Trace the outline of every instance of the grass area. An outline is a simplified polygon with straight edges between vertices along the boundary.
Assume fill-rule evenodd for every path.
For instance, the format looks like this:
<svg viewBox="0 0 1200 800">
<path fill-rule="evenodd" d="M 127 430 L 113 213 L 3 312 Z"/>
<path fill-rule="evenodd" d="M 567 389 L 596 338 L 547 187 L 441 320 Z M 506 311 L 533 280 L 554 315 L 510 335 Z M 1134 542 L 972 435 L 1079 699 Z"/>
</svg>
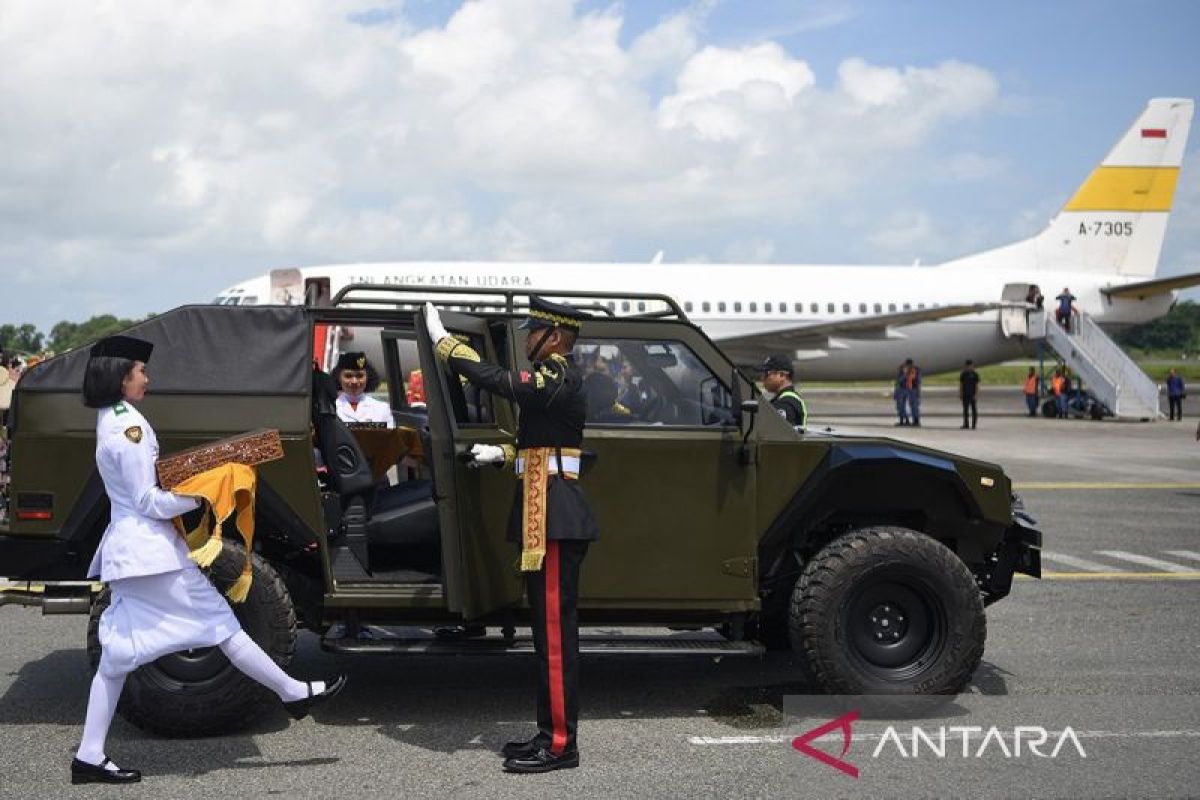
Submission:
<svg viewBox="0 0 1200 800">
<path fill-rule="evenodd" d="M 1164 383 L 1169 369 L 1175 367 L 1187 384 L 1196 384 L 1200 392 L 1200 361 L 1177 361 L 1153 356 L 1135 361 L 1157 383 Z M 1038 366 L 1034 361 L 993 365 L 977 368 L 984 385 L 1005 385 L 1022 386 L 1030 366 Z M 818 387 L 842 387 L 846 386 L 890 388 L 890 382 L 884 381 L 802 382 L 802 385 Z M 923 376 L 923 384 L 931 386 L 957 386 L 959 371 Z M 1047 375 L 1052 374 L 1055 361 L 1046 360 Z"/>
</svg>

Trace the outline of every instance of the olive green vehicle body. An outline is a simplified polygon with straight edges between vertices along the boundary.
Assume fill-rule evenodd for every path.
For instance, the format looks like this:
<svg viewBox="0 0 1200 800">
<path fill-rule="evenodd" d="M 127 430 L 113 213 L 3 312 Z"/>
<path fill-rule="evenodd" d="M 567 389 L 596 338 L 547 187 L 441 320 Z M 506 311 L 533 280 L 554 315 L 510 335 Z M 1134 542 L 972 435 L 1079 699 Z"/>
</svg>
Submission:
<svg viewBox="0 0 1200 800">
<path fill-rule="evenodd" d="M 600 317 L 588 323 L 583 335 L 589 339 L 662 341 L 684 346 L 720 381 L 705 388 L 728 416 L 723 424 L 650 426 L 588 423 L 583 486 L 602 530 L 584 565 L 580 603 L 583 624 L 727 626 L 742 632 L 767 600 L 773 581 L 796 575 L 803 560 L 841 532 L 872 524 L 901 524 L 944 543 L 973 571 L 987 603 L 1007 594 L 1014 571 L 1039 574 L 1036 532 L 1018 523 L 1009 479 L 999 466 L 888 439 L 796 433 L 708 337 L 681 314 L 658 317 Z M 420 311 L 393 306 L 276 309 L 268 330 L 285 330 L 293 349 L 285 358 L 311 361 L 314 330 L 329 324 L 381 330 L 381 336 L 416 342 L 428 396 L 427 460 L 432 467 L 442 556 L 439 582 L 345 578 L 333 565 L 341 540 L 314 477 L 312 388 L 304 389 L 294 373 L 277 392 L 252 376 L 246 388 L 213 386 L 206 376 L 246 368 L 247 352 L 277 346 L 269 341 L 184 341 L 170 335 L 176 315 L 253 330 L 263 307 L 182 307 L 129 330 L 134 337 L 152 329 L 157 337 L 149 392 L 138 408 L 155 427 L 163 454 L 253 429 L 278 428 L 286 457 L 259 468 L 258 545 L 260 555 L 278 569 L 292 596 L 301 624 L 319 631 L 338 621 L 436 625 L 456 621 L 519 622 L 525 615 L 516 547 L 504 539 L 517 479 L 510 470 L 470 468 L 461 455 L 473 444 L 512 442 L 517 409 L 495 397 L 491 424 L 459 424 L 449 408 L 450 379 L 432 358 Z M 31 581 L 81 581 L 107 521 L 107 503 L 95 466 L 95 416 L 65 376 L 78 375 L 87 353 L 75 351 L 33 368 L 17 387 L 11 446 L 10 520 L 0 530 L 0 576 Z M 442 316 L 450 330 L 480 336 L 486 358 L 526 370 L 520 312 L 510 306 Z M 425 422 L 406 405 L 398 359 L 379 365 L 398 424 L 416 427 Z M 58 379 L 38 385 L 37 372 L 74 358 Z M 176 375 L 158 392 L 155 377 L 169 363 Z M 192 386 L 177 367 L 197 363 Z"/>
</svg>

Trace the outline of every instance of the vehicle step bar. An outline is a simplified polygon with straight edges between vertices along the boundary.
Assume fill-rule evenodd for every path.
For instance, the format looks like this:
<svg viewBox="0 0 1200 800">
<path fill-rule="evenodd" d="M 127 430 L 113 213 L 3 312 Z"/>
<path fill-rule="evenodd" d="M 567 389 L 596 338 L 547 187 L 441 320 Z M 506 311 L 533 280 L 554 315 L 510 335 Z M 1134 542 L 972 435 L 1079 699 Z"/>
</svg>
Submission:
<svg viewBox="0 0 1200 800">
<path fill-rule="evenodd" d="M 365 636 L 322 639 L 321 647 L 330 652 L 359 654 L 372 653 L 402 655 L 493 655 L 534 654 L 534 643 L 530 636 L 522 636 L 506 639 L 500 636 L 460 639 L 444 639 L 431 635 L 390 635 L 383 629 L 371 626 Z M 757 656 L 764 652 L 763 646 L 755 642 L 726 640 L 715 633 L 711 635 L 698 634 L 662 636 L 580 635 L 580 652 L 590 655 L 629 655 Z"/>
</svg>

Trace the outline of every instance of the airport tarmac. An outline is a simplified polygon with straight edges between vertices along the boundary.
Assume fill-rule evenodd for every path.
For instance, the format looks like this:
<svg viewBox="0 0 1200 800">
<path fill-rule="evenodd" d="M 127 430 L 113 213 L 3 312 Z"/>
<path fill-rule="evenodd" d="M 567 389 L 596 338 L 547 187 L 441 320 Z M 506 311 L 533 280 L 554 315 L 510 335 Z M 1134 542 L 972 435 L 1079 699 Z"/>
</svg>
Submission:
<svg viewBox="0 0 1200 800">
<path fill-rule="evenodd" d="M 1195 441 L 1196 419 L 1145 424 L 1025 418 L 1019 391 L 984 389 L 978 430 L 964 432 L 953 390 L 927 390 L 922 428 L 893 428 L 890 397 L 878 390 L 810 391 L 812 427 L 890 436 L 1003 464 L 1044 534 L 1046 579 L 1017 581 L 1010 597 L 989 608 L 988 651 L 952 721 L 922 725 L 978 726 L 965 758 L 955 743 L 941 756 L 884 747 L 887 719 L 858 719 L 845 755 L 838 734 L 814 746 L 858 769 L 857 778 L 796 750 L 791 741 L 827 719 L 785 717 L 785 707 L 811 694 L 786 652 L 748 659 L 585 658 L 582 668 L 581 768 L 543 776 L 505 776 L 495 752 L 505 740 L 528 735 L 534 705 L 530 662 L 517 658 L 423 658 L 333 657 L 304 633 L 292 671 L 315 677 L 346 669 L 351 682 L 339 700 L 298 724 L 275 710 L 244 733 L 199 740 L 160 740 L 118 720 L 110 736 L 110 756 L 147 772 L 144 784 L 115 790 L 79 787 L 78 796 L 209 798 L 213 795 L 311 797 L 390 796 L 539 797 L 1170 797 L 1194 795 L 1200 783 L 1200 627 L 1200 442 Z M 42 617 L 34 608 L 0 608 L 5 645 L 0 654 L 0 797 L 55 797 L 67 793 L 67 767 L 82 725 L 89 677 L 82 617 Z M 1053 744 L 1069 727 L 1080 745 L 1066 745 L 1055 758 L 1012 754 L 1017 726 L 1046 728 Z M 1009 747 L 977 750 L 992 725 Z M 895 722 L 906 737 L 914 722 Z"/>
</svg>

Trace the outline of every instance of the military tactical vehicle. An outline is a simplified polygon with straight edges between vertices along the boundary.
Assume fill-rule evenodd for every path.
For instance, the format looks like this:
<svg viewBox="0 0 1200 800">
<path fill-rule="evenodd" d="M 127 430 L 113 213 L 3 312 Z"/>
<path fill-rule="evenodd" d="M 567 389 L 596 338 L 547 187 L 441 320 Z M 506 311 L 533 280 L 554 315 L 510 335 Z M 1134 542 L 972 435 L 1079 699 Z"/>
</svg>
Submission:
<svg viewBox="0 0 1200 800">
<path fill-rule="evenodd" d="M 586 376 L 589 410 L 582 481 L 603 533 L 584 563 L 580 604 L 583 653 L 757 655 L 767 648 L 792 647 L 800 677 L 834 693 L 933 694 L 961 691 L 980 662 L 986 637 L 985 607 L 1009 594 L 1014 572 L 1040 577 L 1040 534 L 1023 513 L 1000 466 L 887 439 L 796 432 L 734 364 L 667 296 L 546 291 L 546 296 L 594 310 L 574 351 Z M 286 457 L 260 467 L 251 594 L 235 611 L 248 633 L 281 663 L 289 662 L 300 627 L 316 632 L 326 650 L 358 653 L 530 653 L 531 640 L 519 634 L 526 616 L 516 549 L 504 536 L 517 478 L 499 468 L 473 468 L 463 456 L 473 444 L 511 442 L 518 412 L 511 403 L 466 386 L 436 362 L 424 325 L 420 302 L 431 296 L 443 307 L 442 321 L 488 359 L 526 370 L 521 319 L 526 296 L 514 290 L 349 286 L 325 306 L 185 306 L 138 324 L 126 332 L 154 343 L 149 394 L 139 407 L 155 427 L 164 454 L 252 429 L 279 429 Z M 43 592 L 6 591 L 4 597 L 56 612 L 90 612 L 87 647 L 98 661 L 97 622 L 109 595 L 80 582 L 107 522 L 109 507 L 94 461 L 94 414 L 79 399 L 86 347 L 41 363 L 20 380 L 11 417 L 11 520 L 0 528 L 0 576 L 46 584 Z M 121 710 L 135 724 L 166 735 L 216 732 L 247 723 L 269 700 L 215 648 L 169 655 L 131 674 Z M 366 349 L 384 354 L 379 368 L 407 454 L 386 478 L 372 468 L 365 435 L 338 421 L 319 366 L 333 351 Z M 244 557 L 232 532 L 209 576 L 220 589 L 234 581 Z M 483 623 L 491 635 L 456 639 L 430 635 L 434 626 Z M 426 404 L 410 403 L 404 389 L 420 368 Z"/>
</svg>

